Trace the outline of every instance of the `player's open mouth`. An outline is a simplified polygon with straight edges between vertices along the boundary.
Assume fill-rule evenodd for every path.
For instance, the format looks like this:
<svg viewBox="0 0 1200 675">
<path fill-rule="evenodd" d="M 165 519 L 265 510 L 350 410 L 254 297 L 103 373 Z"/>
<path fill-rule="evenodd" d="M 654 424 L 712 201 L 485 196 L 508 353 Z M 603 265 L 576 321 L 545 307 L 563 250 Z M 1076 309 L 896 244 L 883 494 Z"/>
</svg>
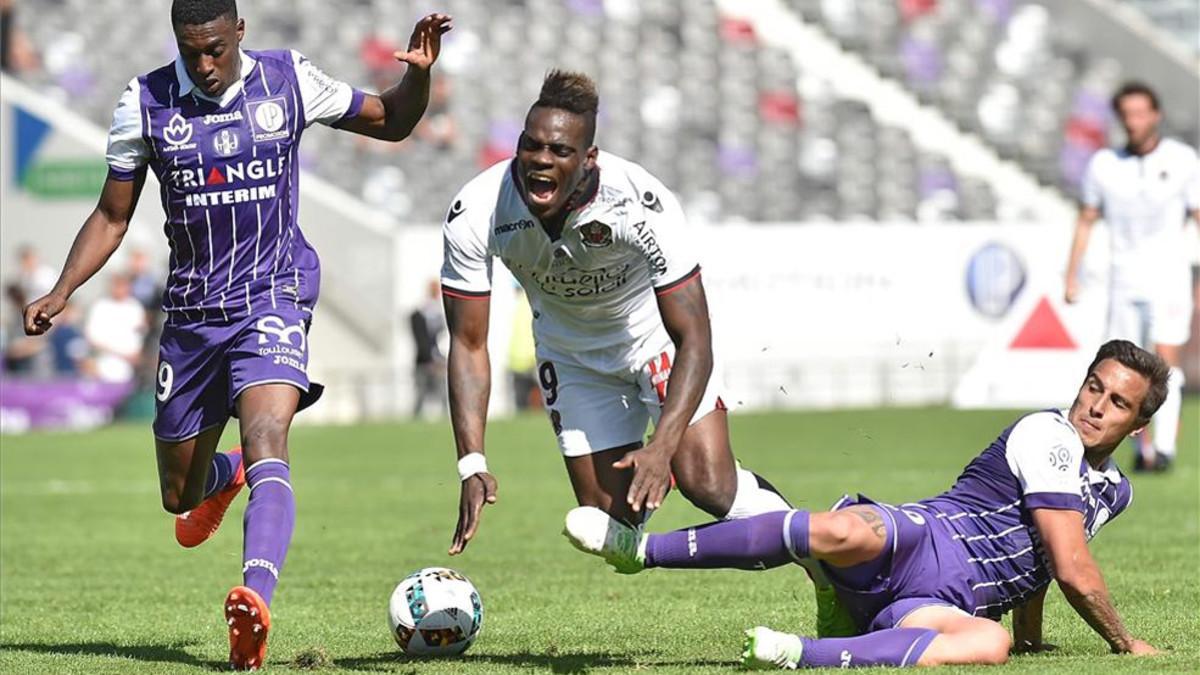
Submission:
<svg viewBox="0 0 1200 675">
<path fill-rule="evenodd" d="M 557 182 L 550 178 L 535 174 L 527 174 L 526 180 L 527 188 L 530 200 L 540 205 L 547 205 L 552 203 L 557 190 Z"/>
</svg>

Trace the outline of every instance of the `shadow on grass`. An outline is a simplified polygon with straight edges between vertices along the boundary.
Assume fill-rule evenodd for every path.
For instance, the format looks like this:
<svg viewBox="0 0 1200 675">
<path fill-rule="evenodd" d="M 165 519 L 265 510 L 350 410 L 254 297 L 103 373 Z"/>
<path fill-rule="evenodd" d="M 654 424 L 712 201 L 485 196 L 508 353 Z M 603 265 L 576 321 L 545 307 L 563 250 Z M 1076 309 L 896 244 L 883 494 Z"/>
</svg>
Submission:
<svg viewBox="0 0 1200 675">
<path fill-rule="evenodd" d="M 166 663 L 183 664 L 213 670 L 224 670 L 228 668 L 228 663 L 221 661 L 208 661 L 200 659 L 183 649 L 195 643 L 189 642 L 160 645 L 147 644 L 141 645 L 121 645 L 109 642 L 80 642 L 59 644 L 35 643 L 0 643 L 0 651 L 19 652 L 68 656 L 96 656 L 128 659 L 148 663 Z"/>
<path fill-rule="evenodd" d="M 484 669 L 490 664 L 519 668 L 542 670 L 564 675 L 587 674 L 593 669 L 617 668 L 628 669 L 657 666 L 689 666 L 698 667 L 713 666 L 730 668 L 736 666 L 736 662 L 712 660 L 662 661 L 651 656 L 623 655 L 602 652 L 598 653 L 561 653 L 552 651 L 541 653 L 524 653 L 502 654 L 473 653 L 462 657 L 461 662 L 465 669 Z M 336 667 L 350 670 L 382 672 L 399 670 L 403 672 L 419 672 L 422 665 L 432 661 L 406 656 L 396 652 L 383 652 L 370 656 L 351 658 L 336 658 L 333 663 Z"/>
</svg>

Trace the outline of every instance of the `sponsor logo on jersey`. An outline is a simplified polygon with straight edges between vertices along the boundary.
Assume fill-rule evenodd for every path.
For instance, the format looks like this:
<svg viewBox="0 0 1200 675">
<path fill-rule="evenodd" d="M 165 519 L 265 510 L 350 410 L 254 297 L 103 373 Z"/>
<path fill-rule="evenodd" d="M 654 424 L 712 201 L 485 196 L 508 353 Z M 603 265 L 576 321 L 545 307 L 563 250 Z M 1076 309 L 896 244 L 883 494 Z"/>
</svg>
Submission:
<svg viewBox="0 0 1200 675">
<path fill-rule="evenodd" d="M 462 200 L 458 199 L 452 204 L 446 218 L 447 223 L 451 222 L 465 211 L 465 207 Z"/>
<path fill-rule="evenodd" d="M 650 191 L 644 191 L 641 196 L 641 202 L 643 206 L 656 212 L 660 213 L 663 211 L 663 207 L 659 198 L 656 194 Z"/>
<path fill-rule="evenodd" d="M 238 204 L 273 199 L 278 196 L 277 186 L 273 184 L 266 185 L 209 192 L 200 192 L 188 194 L 185 198 L 185 205 L 189 207 L 206 207 Z"/>
<path fill-rule="evenodd" d="M 162 130 L 163 138 L 167 145 L 165 151 L 171 152 L 196 149 L 196 144 L 190 143 L 193 133 L 193 125 L 182 117 L 180 113 L 175 113 L 170 119 L 168 123 Z"/>
<path fill-rule="evenodd" d="M 631 225 L 636 235 L 638 243 L 654 275 L 665 273 L 667 267 L 666 258 L 654 234 L 653 230 L 645 220 Z"/>
<path fill-rule="evenodd" d="M 282 96 L 247 103 L 250 114 L 254 142 L 261 142 L 275 141 L 288 137 L 289 133 L 287 126 L 288 117 L 286 100 Z"/>
<path fill-rule="evenodd" d="M 591 221 L 583 225 L 578 228 L 582 242 L 585 247 L 596 248 L 606 247 L 612 244 L 613 239 L 611 227 L 598 221 Z"/>
<path fill-rule="evenodd" d="M 238 183 L 248 180 L 254 181 L 278 178 L 284 174 L 286 155 L 275 158 L 234 162 L 223 165 L 215 165 L 206 170 L 201 167 L 172 169 L 167 174 L 167 181 L 176 188 L 181 190 L 228 183 Z"/>
<path fill-rule="evenodd" d="M 520 220 L 500 225 L 494 228 L 494 234 L 498 235 L 508 233 L 515 231 L 530 229 L 536 226 L 532 220 L 526 219 L 520 219 Z"/>
<path fill-rule="evenodd" d="M 224 128 L 215 133 L 212 138 L 212 146 L 217 155 L 223 157 L 229 157 L 237 154 L 240 147 L 240 142 L 238 133 L 230 128 Z"/>
<path fill-rule="evenodd" d="M 205 125 L 211 125 L 244 120 L 244 114 L 239 110 L 228 113 L 207 114 L 203 116 L 202 120 Z"/>
<path fill-rule="evenodd" d="M 605 267 L 589 270 L 580 270 L 572 268 L 547 274 L 532 272 L 530 276 L 543 292 L 549 295 L 566 298 L 583 298 L 606 294 L 623 287 L 629 281 L 629 273 L 632 267 L 629 262 L 618 266 Z"/>
</svg>

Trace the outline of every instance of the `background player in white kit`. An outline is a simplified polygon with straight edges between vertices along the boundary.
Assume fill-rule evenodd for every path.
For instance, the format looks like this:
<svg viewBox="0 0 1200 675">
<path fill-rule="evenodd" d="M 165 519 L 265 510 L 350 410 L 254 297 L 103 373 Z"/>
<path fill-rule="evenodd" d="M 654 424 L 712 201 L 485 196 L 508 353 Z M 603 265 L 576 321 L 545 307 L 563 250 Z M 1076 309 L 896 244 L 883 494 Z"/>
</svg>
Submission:
<svg viewBox="0 0 1200 675">
<path fill-rule="evenodd" d="M 1190 255 L 1184 229 L 1189 216 L 1200 224 L 1200 163 L 1194 148 L 1160 135 L 1158 126 L 1161 118 L 1156 93 L 1144 84 L 1133 82 L 1121 86 L 1111 101 L 1128 138 L 1125 147 L 1099 150 L 1090 160 L 1082 184 L 1082 202 L 1069 259 L 1066 278 L 1066 302 L 1074 302 L 1079 296 L 1078 271 L 1094 224 L 1102 216 L 1110 229 L 1112 254 L 1107 337 L 1127 339 L 1159 354 L 1171 367 L 1168 396 L 1135 458 L 1135 470 L 1166 470 L 1174 458 L 1185 377 L 1180 367 L 1181 347 L 1188 339 L 1193 306 L 1191 286 Z"/>
<path fill-rule="evenodd" d="M 682 210 L 674 196 L 640 166 L 598 150 L 593 142 L 598 99 L 593 82 L 583 75 L 552 70 L 528 114 L 515 159 L 494 165 L 467 184 L 454 199 L 444 226 L 443 294 L 451 341 L 448 370 L 451 415 L 462 481 L 459 517 L 450 553 L 461 553 L 476 532 L 483 505 L 496 501 L 496 479 L 488 473 L 482 452 L 490 379 L 487 346 L 491 259 L 499 256 L 526 290 L 533 310 L 539 379 L 547 409 L 579 504 L 598 507 L 620 520 L 639 525 L 643 510 L 657 509 L 669 489 L 672 474 L 686 499 L 719 518 L 736 518 L 788 508 L 786 501 L 766 482 L 736 465 L 730 447 L 725 410 L 710 380 L 713 361 L 709 318 L 699 265 L 690 248 Z M 642 447 L 649 419 L 656 423 L 652 442 Z"/>
</svg>

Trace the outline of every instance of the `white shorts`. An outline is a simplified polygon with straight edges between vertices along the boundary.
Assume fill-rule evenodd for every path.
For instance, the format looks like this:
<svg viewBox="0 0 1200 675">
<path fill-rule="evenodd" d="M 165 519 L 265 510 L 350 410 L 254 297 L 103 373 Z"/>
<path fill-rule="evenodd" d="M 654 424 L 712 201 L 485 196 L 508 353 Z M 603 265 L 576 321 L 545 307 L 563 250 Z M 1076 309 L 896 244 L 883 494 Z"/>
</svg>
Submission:
<svg viewBox="0 0 1200 675">
<path fill-rule="evenodd" d="M 658 422 L 666 395 L 671 366 L 675 357 L 675 346 L 667 341 L 656 356 L 638 366 L 615 372 L 604 372 L 583 366 L 569 357 L 538 358 L 537 377 L 545 406 L 558 441 L 559 449 L 565 457 L 578 457 L 644 441 L 649 421 Z M 694 424 L 712 411 L 726 409 L 720 398 L 715 376 L 710 378 L 701 401 L 689 424 Z"/>
<path fill-rule="evenodd" d="M 1126 339 L 1148 350 L 1153 350 L 1156 345 L 1178 346 L 1187 342 L 1190 336 L 1193 307 L 1191 287 L 1185 286 L 1152 300 L 1115 293 L 1110 298 L 1107 331 L 1109 339 Z"/>
</svg>

